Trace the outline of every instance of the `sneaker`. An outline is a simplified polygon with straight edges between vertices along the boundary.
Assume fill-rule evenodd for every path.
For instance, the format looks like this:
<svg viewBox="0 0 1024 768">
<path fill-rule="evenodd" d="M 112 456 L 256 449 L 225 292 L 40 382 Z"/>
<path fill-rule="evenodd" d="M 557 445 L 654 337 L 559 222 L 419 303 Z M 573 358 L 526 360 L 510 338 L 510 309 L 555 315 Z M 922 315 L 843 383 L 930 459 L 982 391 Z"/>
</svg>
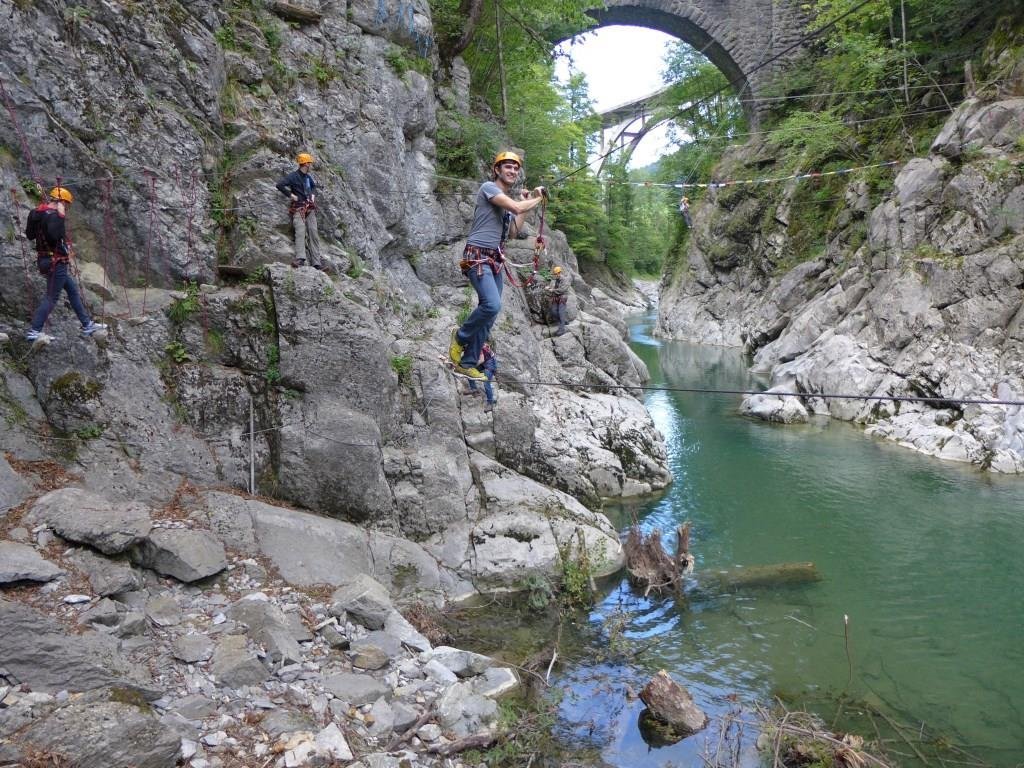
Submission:
<svg viewBox="0 0 1024 768">
<path fill-rule="evenodd" d="M 449 359 L 457 366 L 460 364 L 464 350 L 464 346 L 457 339 L 458 328 L 453 328 L 451 333 L 449 351 Z"/>
<path fill-rule="evenodd" d="M 475 367 L 464 367 L 460 365 L 455 365 L 454 372 L 470 379 L 486 382 L 487 380 L 485 374 Z"/>
<path fill-rule="evenodd" d="M 57 338 L 42 331 L 37 331 L 31 328 L 26 334 L 25 339 L 34 343 L 46 344 L 53 341 Z"/>
<path fill-rule="evenodd" d="M 88 325 L 82 327 L 81 332 L 82 335 L 88 337 L 98 332 L 106 331 L 108 327 L 106 324 L 91 321 Z"/>
</svg>

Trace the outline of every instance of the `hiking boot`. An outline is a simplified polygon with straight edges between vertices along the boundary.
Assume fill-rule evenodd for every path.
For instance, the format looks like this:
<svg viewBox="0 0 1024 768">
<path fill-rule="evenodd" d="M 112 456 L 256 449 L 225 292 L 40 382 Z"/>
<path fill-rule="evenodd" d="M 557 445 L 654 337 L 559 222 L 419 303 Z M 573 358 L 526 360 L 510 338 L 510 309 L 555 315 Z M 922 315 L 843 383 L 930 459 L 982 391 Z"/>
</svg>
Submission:
<svg viewBox="0 0 1024 768">
<path fill-rule="evenodd" d="M 44 332 L 31 329 L 26 334 L 25 339 L 34 343 L 47 344 L 55 340 L 55 337 Z"/>
<path fill-rule="evenodd" d="M 81 334 L 86 337 L 89 337 L 96 333 L 106 331 L 108 327 L 106 324 L 91 321 L 88 325 L 82 327 Z"/>
<path fill-rule="evenodd" d="M 455 365 L 454 369 L 455 373 L 473 380 L 485 382 L 487 381 L 485 374 L 475 367 L 464 367 L 460 365 Z"/>
<path fill-rule="evenodd" d="M 453 328 L 451 333 L 449 351 L 449 358 L 451 362 L 457 366 L 460 364 L 464 350 L 464 346 L 457 339 L 458 328 Z"/>
<path fill-rule="evenodd" d="M 493 411 L 494 403 L 492 402 L 487 402 L 484 407 L 483 412 L 488 413 Z"/>
</svg>

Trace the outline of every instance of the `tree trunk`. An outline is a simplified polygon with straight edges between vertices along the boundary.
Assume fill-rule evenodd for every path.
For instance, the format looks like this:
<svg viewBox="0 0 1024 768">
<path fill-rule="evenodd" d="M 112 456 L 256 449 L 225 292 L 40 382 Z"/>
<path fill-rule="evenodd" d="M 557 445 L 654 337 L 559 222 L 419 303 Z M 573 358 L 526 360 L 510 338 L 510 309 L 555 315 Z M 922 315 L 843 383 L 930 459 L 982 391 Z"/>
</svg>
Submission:
<svg viewBox="0 0 1024 768">
<path fill-rule="evenodd" d="M 501 99 L 501 115 L 503 124 L 507 124 L 508 110 L 507 90 L 505 72 L 503 60 L 501 18 L 501 6 L 496 2 L 495 5 L 495 18 L 497 50 Z"/>
<path fill-rule="evenodd" d="M 459 15 L 465 19 L 461 36 L 443 50 L 444 58 L 450 61 L 463 52 L 471 43 L 483 9 L 483 0 L 462 0 L 459 9 Z"/>
</svg>

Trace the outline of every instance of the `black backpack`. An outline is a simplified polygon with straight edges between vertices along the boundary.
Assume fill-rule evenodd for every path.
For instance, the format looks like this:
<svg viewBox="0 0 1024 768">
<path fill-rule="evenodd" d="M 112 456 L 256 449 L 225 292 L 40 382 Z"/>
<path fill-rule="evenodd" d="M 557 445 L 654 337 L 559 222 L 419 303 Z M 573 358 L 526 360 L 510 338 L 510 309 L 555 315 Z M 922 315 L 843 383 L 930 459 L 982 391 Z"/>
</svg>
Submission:
<svg viewBox="0 0 1024 768">
<path fill-rule="evenodd" d="M 49 248 L 53 247 L 47 242 L 46 235 L 45 220 L 47 216 L 56 213 L 50 209 L 36 208 L 29 212 L 26 225 L 25 236 L 28 240 L 36 242 L 37 256 L 37 269 L 42 276 L 49 276 L 53 266 L 53 262 Z"/>
<path fill-rule="evenodd" d="M 41 233 L 40 226 L 45 214 L 43 210 L 37 208 L 30 211 L 27 220 L 25 232 L 25 238 L 31 241 L 35 241 Z"/>
</svg>

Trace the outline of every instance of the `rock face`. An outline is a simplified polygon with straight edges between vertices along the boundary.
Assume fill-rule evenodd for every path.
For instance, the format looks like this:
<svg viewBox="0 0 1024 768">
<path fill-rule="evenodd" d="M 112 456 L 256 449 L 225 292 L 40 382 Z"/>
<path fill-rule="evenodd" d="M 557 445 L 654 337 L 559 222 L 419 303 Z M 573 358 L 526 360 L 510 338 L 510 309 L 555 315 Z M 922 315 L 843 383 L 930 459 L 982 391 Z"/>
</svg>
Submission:
<svg viewBox="0 0 1024 768">
<path fill-rule="evenodd" d="M 363 765 L 439 765 L 443 761 L 389 745 L 427 714 L 419 737 L 442 749 L 455 738 L 487 733 L 498 719 L 494 697 L 515 685 L 515 674 L 452 650 L 439 656 L 396 607 L 415 600 L 435 605 L 483 591 L 518 589 L 527 575 L 557 581 L 569 558 L 599 576 L 621 566 L 617 533 L 598 509 L 603 500 L 663 488 L 670 480 L 661 438 L 640 403 L 621 386 L 644 383 L 648 371 L 625 343 L 628 289 L 610 294 L 587 285 L 563 236 L 551 231 L 544 267 L 562 264 L 574 273 L 569 333 L 555 339 L 534 312 L 538 297 L 509 284 L 492 338 L 500 360 L 497 406 L 489 413 L 439 365 L 452 326 L 476 301 L 458 265 L 478 180 L 437 190 L 436 141 L 439 111 L 468 112 L 468 69 L 460 60 L 434 80 L 406 63 L 436 63 L 429 3 L 381 1 L 248 3 L 172 2 L 158 6 L 112 3 L 75 13 L 44 3 L 14 3 L 0 30 L 0 83 L 5 89 L 0 182 L 18 197 L 21 218 L 35 201 L 30 179 L 70 185 L 77 200 L 70 221 L 85 300 L 110 329 L 102 344 L 80 338 L 74 317 L 59 306 L 48 322 L 56 343 L 31 351 L 22 334 L 43 283 L 28 271 L 27 244 L 16 236 L 0 240 L 0 440 L 10 457 L 0 461 L 0 535 L 7 578 L 51 578 L 45 588 L 17 590 L 26 604 L 0 601 L 0 689 L 11 687 L 0 722 L 3 749 L 47 748 L 78 764 L 173 765 L 300 765 L 358 758 Z M 284 200 L 274 187 L 299 151 L 313 151 L 326 271 L 291 267 L 291 233 Z M 512 261 L 530 261 L 534 239 L 509 244 Z M 340 587 L 333 606 L 309 596 Z M 92 710 L 78 705 L 80 691 L 96 692 Z M 593 397 L 570 388 L 582 382 L 601 388 Z"/>
<path fill-rule="evenodd" d="M 942 459 L 969 462 L 995 472 L 1024 473 L 1020 407 L 945 403 L 941 399 L 1024 400 L 1024 185 L 1018 167 L 1024 132 L 1024 98 L 1010 98 L 990 103 L 966 100 L 948 120 L 926 157 L 913 159 L 898 170 L 892 192 L 875 205 L 864 182 L 850 182 L 845 189 L 846 204 L 821 256 L 775 277 L 773 268 L 786 258 L 786 233 L 764 230 L 752 223 L 789 221 L 793 184 L 772 199 L 768 193 L 735 187 L 710 193 L 708 201 L 697 213 L 688 266 L 663 280 L 658 331 L 667 336 L 706 343 L 743 347 L 753 355 L 755 370 L 771 374 L 773 383 L 807 395 L 802 398 L 751 398 L 742 407 L 754 416 L 784 422 L 804 420 L 802 409 L 864 424 L 869 432 Z M 814 398 L 815 393 L 849 393 L 862 395 L 928 396 L 941 402 L 925 404 Z M 751 145 L 733 161 L 755 158 L 762 149 Z"/>
<path fill-rule="evenodd" d="M 462 61 L 434 80 L 390 63 L 404 55 L 435 65 L 429 3 L 382 3 L 246 5 L 245 21 L 229 5 L 202 1 L 176 5 L 173 13 L 113 6 L 68 21 L 49 6 L 16 4 L 0 38 L 0 75 L 9 96 L 20 155 L 0 155 L 0 180 L 30 202 L 20 178 L 62 175 L 75 190 L 74 237 L 86 298 L 112 325 L 102 347 L 77 339 L 73 318 L 58 307 L 49 323 L 60 344 L 15 366 L 2 357 L 3 402 L 12 404 L 0 434 L 22 460 L 54 455 L 40 436 L 57 430 L 66 449 L 89 469 L 72 490 L 58 490 L 36 501 L 25 520 L 103 554 L 127 553 L 136 564 L 180 580 L 210 579 L 226 565 L 225 555 L 199 531 L 159 523 L 192 490 L 224 486 L 248 490 L 320 515 L 304 537 L 275 510 L 249 507 L 231 530 L 247 548 L 257 543 L 295 583 L 340 583 L 380 561 L 376 543 L 355 542 L 366 528 L 388 537 L 435 594 L 462 594 L 475 575 L 463 569 L 442 572 L 413 541 L 455 543 L 447 533 L 483 518 L 493 492 L 474 474 L 482 456 L 492 460 L 525 508 L 578 517 L 578 501 L 599 510 L 602 500 L 651 492 L 670 483 L 662 439 L 640 403 L 619 386 L 643 384 L 648 371 L 625 343 L 628 286 L 594 290 L 579 275 L 579 266 L 560 232 L 549 232 L 544 268 L 561 263 L 574 275 L 569 332 L 555 339 L 539 315 L 536 292 L 508 285 L 493 340 L 500 362 L 497 407 L 489 413 L 437 364 L 453 324 L 476 300 L 457 266 L 477 181 L 435 194 L 437 111 L 463 109 L 469 94 Z M 290 227 L 283 198 L 274 187 L 299 150 L 315 153 L 320 227 L 328 270 L 291 269 Z M 21 241 L 0 243 L 0 325 L 15 342 L 40 285 L 26 284 Z M 616 543 L 599 514 L 578 524 L 599 533 L 587 542 Z M 513 262 L 531 261 L 533 237 L 508 244 Z M 341 567 L 320 565 L 327 551 L 359 553 Z M 0 503 L 15 507 L 27 496 L 13 481 Z M 219 265 L 249 273 L 247 279 L 219 280 Z M 91 182 L 100 168 L 117 170 L 113 182 Z M 558 385 L 599 385 L 593 397 Z M 101 509 L 90 495 L 100 493 L 109 503 Z M 393 575 L 374 573 L 390 590 Z M 326 517 L 358 527 L 333 526 Z"/>
</svg>

